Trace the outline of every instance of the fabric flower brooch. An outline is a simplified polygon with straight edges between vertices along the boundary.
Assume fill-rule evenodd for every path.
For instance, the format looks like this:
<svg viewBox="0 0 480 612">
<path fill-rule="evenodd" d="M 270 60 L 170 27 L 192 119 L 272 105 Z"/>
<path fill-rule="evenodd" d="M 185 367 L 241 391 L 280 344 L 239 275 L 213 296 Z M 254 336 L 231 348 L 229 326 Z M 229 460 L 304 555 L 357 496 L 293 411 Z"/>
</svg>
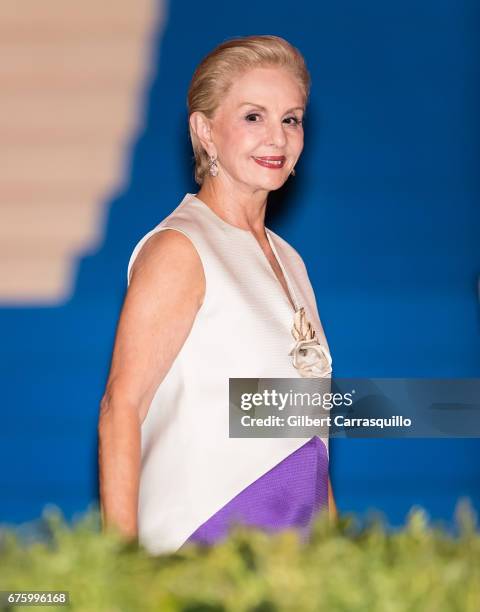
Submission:
<svg viewBox="0 0 480 612">
<path fill-rule="evenodd" d="M 304 307 L 300 307 L 295 313 L 294 318 L 294 324 L 291 332 L 296 342 L 289 354 L 292 358 L 293 364 L 302 377 L 322 377 L 332 372 L 332 358 L 325 346 L 319 343 L 316 337 L 316 333 L 309 321 L 307 321 Z"/>
</svg>

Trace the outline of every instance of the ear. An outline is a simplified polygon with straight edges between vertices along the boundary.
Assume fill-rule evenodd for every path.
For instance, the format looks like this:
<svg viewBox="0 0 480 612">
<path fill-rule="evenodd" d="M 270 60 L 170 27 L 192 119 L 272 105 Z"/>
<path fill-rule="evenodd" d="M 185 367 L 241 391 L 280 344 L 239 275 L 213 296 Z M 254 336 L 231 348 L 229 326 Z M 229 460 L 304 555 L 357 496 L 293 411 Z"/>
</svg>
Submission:
<svg viewBox="0 0 480 612">
<path fill-rule="evenodd" d="M 214 155 L 216 154 L 214 145 L 211 134 L 211 125 L 210 121 L 202 111 L 195 111 L 190 116 L 189 121 L 191 128 L 203 146 L 208 155 Z"/>
</svg>

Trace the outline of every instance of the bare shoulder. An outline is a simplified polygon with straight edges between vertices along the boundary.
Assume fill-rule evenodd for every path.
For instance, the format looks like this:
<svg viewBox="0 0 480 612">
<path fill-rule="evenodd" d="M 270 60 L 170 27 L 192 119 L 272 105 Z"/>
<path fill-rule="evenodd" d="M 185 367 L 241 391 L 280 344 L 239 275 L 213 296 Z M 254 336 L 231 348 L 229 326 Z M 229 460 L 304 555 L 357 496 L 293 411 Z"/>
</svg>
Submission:
<svg viewBox="0 0 480 612">
<path fill-rule="evenodd" d="M 132 265 L 130 276 L 130 291 L 157 289 L 163 291 L 174 293 L 184 290 L 197 297 L 201 306 L 205 291 L 205 277 L 202 262 L 198 253 L 190 238 L 181 231 L 169 227 L 156 232 L 146 240 Z"/>
<path fill-rule="evenodd" d="M 187 235 L 170 228 L 155 232 L 143 242 L 131 267 L 130 281 L 118 323 L 109 377 L 107 382 L 106 395 L 110 398 L 119 398 L 119 405 L 135 406 L 142 422 L 145 417 L 156 389 L 168 372 L 189 334 L 204 298 L 205 282 L 202 263 L 195 247 Z"/>
</svg>

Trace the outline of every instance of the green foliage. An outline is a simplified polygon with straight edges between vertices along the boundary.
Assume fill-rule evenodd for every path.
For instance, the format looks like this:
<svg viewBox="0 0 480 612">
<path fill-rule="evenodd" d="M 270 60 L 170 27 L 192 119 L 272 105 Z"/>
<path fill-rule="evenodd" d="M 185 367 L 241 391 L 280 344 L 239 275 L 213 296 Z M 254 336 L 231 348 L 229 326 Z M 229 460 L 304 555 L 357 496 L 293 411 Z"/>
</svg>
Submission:
<svg viewBox="0 0 480 612">
<path fill-rule="evenodd" d="M 273 535 L 238 525 L 228 539 L 215 546 L 188 545 L 173 554 L 152 556 L 134 542 L 126 542 L 116 531 L 101 532 L 99 509 L 92 508 L 72 525 L 68 525 L 57 508 L 44 510 L 43 520 L 49 531 L 49 537 L 25 544 L 11 528 L 0 533 L 0 590 L 69 590 L 72 610 L 93 612 L 178 612 L 272 612 L 276 611 L 415 612 L 478 612 L 480 608 L 480 535 L 476 526 L 475 515 L 468 502 L 460 502 L 456 512 L 456 535 L 450 534 L 439 526 L 431 526 L 422 508 L 412 509 L 406 525 L 398 531 L 387 530 L 380 516 L 374 516 L 367 525 L 360 526 L 353 515 L 343 515 L 335 524 L 324 514 L 318 515 L 309 543 L 302 542 L 294 531 L 286 531 Z"/>
</svg>

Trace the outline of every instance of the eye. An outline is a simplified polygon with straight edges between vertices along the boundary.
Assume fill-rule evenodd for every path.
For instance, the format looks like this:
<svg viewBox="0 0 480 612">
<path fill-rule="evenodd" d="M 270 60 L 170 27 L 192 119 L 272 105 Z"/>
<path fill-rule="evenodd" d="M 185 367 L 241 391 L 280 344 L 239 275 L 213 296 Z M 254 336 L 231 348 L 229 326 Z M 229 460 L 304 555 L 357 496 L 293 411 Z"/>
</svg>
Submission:
<svg viewBox="0 0 480 612">
<path fill-rule="evenodd" d="M 294 116 L 290 116 L 285 119 L 286 121 L 290 119 L 293 120 L 290 124 L 291 125 L 301 125 L 303 124 L 303 120 L 298 118 Z"/>
<path fill-rule="evenodd" d="M 250 121 L 249 117 L 258 117 L 261 115 L 258 113 L 248 113 L 250 114 L 246 115 L 245 119 L 250 122 L 257 122 L 255 121 Z"/>
<path fill-rule="evenodd" d="M 284 119 L 284 121 L 289 121 L 288 125 L 301 125 L 303 124 L 303 120 L 298 118 L 295 116 L 290 116 Z M 250 119 L 258 117 L 262 116 L 258 113 L 250 113 L 245 116 L 245 119 L 249 122 L 259 122 L 255 120 Z"/>
</svg>

